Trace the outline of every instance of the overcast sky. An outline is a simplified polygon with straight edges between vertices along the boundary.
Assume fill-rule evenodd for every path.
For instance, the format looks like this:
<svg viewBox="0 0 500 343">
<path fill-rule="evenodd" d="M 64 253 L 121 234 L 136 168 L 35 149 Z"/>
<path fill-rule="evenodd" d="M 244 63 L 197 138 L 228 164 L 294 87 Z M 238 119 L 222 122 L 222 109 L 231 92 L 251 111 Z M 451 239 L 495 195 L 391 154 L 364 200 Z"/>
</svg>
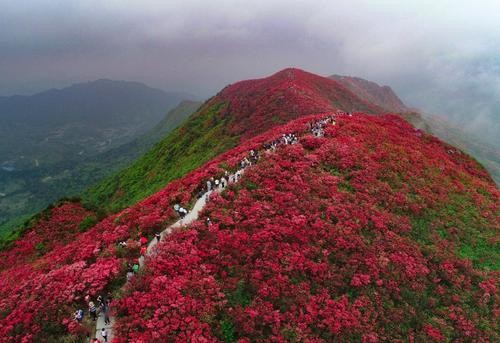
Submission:
<svg viewBox="0 0 500 343">
<path fill-rule="evenodd" d="M 221 0 L 213 1 L 165 0 L 161 1 L 143 0 L 24 0 L 20 1 L 0 0 L 0 95 L 28 94 L 53 87 L 63 87 L 76 82 L 105 78 L 141 81 L 167 90 L 185 91 L 203 97 L 211 96 L 226 85 L 241 79 L 265 76 L 289 66 L 299 67 L 322 75 L 339 74 L 359 76 L 391 86 L 407 104 L 444 115 L 482 135 L 495 144 L 500 145 L 500 43 L 500 1 L 472 0 L 421 0 L 417 1 L 357 0 L 294 1 L 290 0 Z"/>
</svg>

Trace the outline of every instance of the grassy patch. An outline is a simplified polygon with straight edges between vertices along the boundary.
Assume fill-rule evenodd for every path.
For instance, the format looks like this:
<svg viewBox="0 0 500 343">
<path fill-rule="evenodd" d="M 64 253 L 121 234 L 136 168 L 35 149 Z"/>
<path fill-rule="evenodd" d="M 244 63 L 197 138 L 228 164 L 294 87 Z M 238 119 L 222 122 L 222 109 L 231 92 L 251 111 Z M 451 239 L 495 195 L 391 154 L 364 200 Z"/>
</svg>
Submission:
<svg viewBox="0 0 500 343">
<path fill-rule="evenodd" d="M 482 217 L 477 208 L 467 194 L 454 194 L 449 197 L 448 202 L 439 209 L 429 210 L 422 216 L 413 218 L 411 237 L 419 243 L 429 247 L 434 247 L 436 237 L 450 241 L 455 244 L 458 255 L 463 258 L 471 260 L 476 268 L 491 270 L 499 270 L 500 266 L 499 255 L 500 249 L 499 245 L 495 241 L 495 231 L 493 227 L 489 227 L 487 221 Z"/>
<path fill-rule="evenodd" d="M 240 280 L 237 285 L 237 288 L 231 293 L 228 296 L 229 303 L 234 306 L 239 306 L 244 307 L 248 306 L 251 302 L 251 298 L 252 300 L 250 289 L 248 285 L 244 280 Z"/>
</svg>

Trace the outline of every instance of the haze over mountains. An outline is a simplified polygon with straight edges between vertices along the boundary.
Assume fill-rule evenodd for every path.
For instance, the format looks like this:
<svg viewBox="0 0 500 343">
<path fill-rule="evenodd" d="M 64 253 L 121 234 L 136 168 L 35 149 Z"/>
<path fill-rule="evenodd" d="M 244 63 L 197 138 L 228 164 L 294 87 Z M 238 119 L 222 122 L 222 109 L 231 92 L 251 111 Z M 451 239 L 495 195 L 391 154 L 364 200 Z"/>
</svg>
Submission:
<svg viewBox="0 0 500 343">
<path fill-rule="evenodd" d="M 1 162 L 0 179 L 0 228 L 5 232 L 20 224 L 30 214 L 63 196 L 73 196 L 104 178 L 125 167 L 182 122 L 186 116 L 194 112 L 202 104 L 195 102 L 182 102 L 174 112 L 165 115 L 166 111 L 187 95 L 179 93 L 165 92 L 136 82 L 116 81 L 102 79 L 57 90 L 51 90 L 30 96 L 0 97 Z M 414 113 L 406 118 L 416 125 L 467 151 L 484 163 L 496 181 L 500 180 L 500 157 L 498 151 L 439 117 L 417 114 L 403 103 L 389 86 L 380 86 L 376 83 L 357 77 L 334 75 L 330 77 L 351 92 L 348 96 L 332 93 L 332 89 L 339 87 L 308 78 L 310 94 L 293 94 L 294 69 L 289 69 L 277 74 L 270 79 L 243 82 L 231 87 L 231 98 L 227 98 L 225 89 L 218 96 L 219 102 L 231 107 L 238 105 L 238 86 L 245 91 L 248 85 L 255 88 L 252 102 L 261 102 L 267 110 L 281 105 L 284 117 L 276 113 L 273 118 L 264 119 L 258 112 L 251 116 L 244 112 L 244 116 L 251 120 L 256 130 L 261 126 L 270 127 L 266 120 L 278 123 L 297 115 L 297 102 L 314 99 L 313 93 L 320 89 L 339 109 L 364 109 L 369 112 L 384 110 L 389 112 Z M 89 203 L 100 204 L 111 195 L 120 184 L 110 180 L 96 185 L 83 195 Z M 139 194 L 136 200 L 160 187 L 172 177 L 157 178 L 170 172 L 161 168 L 153 173 L 158 180 L 138 187 Z M 106 207 L 116 209 L 132 203 L 122 197 L 114 198 Z M 143 167 L 151 173 L 164 157 L 160 156 L 149 162 Z M 317 110 L 329 110 L 331 106 L 315 99 Z M 301 96 L 305 100 L 289 101 L 293 106 L 287 109 L 285 98 Z M 282 89 L 279 96 L 272 92 L 277 87 Z M 134 192 L 130 184 L 124 194 Z M 220 138 L 223 147 L 229 137 Z M 238 108 L 235 113 L 246 110 Z M 238 125 L 248 125 L 241 121 Z M 112 205 L 122 202 L 121 206 Z"/>
<path fill-rule="evenodd" d="M 390 112 L 401 113 L 405 113 L 404 117 L 414 125 L 431 133 L 450 144 L 459 147 L 473 156 L 481 162 L 488 170 L 497 184 L 500 184 L 500 149 L 492 145 L 488 144 L 486 140 L 472 133 L 465 128 L 454 124 L 448 120 L 442 115 L 432 114 L 425 114 L 421 109 L 414 109 L 407 107 L 389 86 L 381 86 L 374 82 L 357 77 L 333 75 L 329 77 L 339 82 L 356 94 L 379 106 Z"/>
<path fill-rule="evenodd" d="M 359 343 L 500 343 L 500 49 L 499 0 L 379 1 L 355 0 L 225 0 L 211 1 L 173 0 L 108 1 L 0 0 L 0 343 Z"/>
<path fill-rule="evenodd" d="M 147 150 L 167 133 L 181 123 L 200 104 L 184 102 L 170 116 L 167 112 L 189 96 L 181 93 L 167 92 L 135 82 L 100 80 L 78 84 L 67 88 L 50 90 L 30 96 L 13 96 L 0 98 L 0 232 L 22 222 L 22 219 L 64 196 L 74 196 L 87 187 L 124 166 Z"/>
<path fill-rule="evenodd" d="M 136 82 L 116 81 L 102 79 L 96 81 L 78 84 L 62 89 L 55 89 L 28 96 L 14 96 L 0 98 L 0 164 L 5 167 L 12 167 L 16 169 L 24 169 L 70 159 L 75 160 L 80 156 L 91 156 L 122 144 L 131 140 L 151 128 L 162 119 L 166 112 L 181 101 L 188 97 L 184 94 L 168 93 Z"/>
</svg>

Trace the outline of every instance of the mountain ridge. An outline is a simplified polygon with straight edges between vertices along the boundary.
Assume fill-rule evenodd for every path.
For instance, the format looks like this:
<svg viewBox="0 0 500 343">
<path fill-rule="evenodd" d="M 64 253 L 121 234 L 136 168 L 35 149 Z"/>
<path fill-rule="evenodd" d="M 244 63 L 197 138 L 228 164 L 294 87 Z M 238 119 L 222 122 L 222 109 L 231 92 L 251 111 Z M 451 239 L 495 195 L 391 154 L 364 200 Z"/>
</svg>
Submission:
<svg viewBox="0 0 500 343">
<path fill-rule="evenodd" d="M 336 81 L 295 68 L 287 68 L 268 77 L 241 81 L 227 86 L 203 104 L 197 112 L 187 122 L 131 166 L 88 190 L 83 196 L 85 202 L 94 206 L 101 206 L 113 211 L 117 211 L 146 197 L 166 184 L 230 148 L 275 126 L 304 115 L 337 110 L 354 111 L 366 111 L 370 113 L 385 112 L 382 108 L 367 102 Z M 150 175 L 147 179 L 140 178 L 143 174 Z"/>
<path fill-rule="evenodd" d="M 344 76 L 335 74 L 328 77 L 339 82 L 348 88 L 354 93 L 381 107 L 390 112 L 410 112 L 411 110 L 403 102 L 392 89 L 390 86 L 385 85 L 381 86 L 375 82 L 358 77 L 348 76 Z"/>
<path fill-rule="evenodd" d="M 103 106 L 109 106 L 106 97 L 114 100 L 120 96 L 129 106 L 138 101 L 140 96 L 146 96 L 151 102 L 153 106 L 159 99 L 164 98 L 162 103 L 166 104 L 173 101 L 177 102 L 187 97 L 182 93 L 166 92 L 162 90 L 150 87 L 142 83 L 133 81 L 120 81 L 105 79 L 100 79 L 81 83 L 76 83 L 68 87 L 58 88 L 54 88 L 49 90 L 38 92 L 32 95 L 15 95 L 1 98 L 0 107 L 0 118 L 4 120 L 18 121 L 22 119 L 38 120 L 39 111 L 51 110 L 53 112 L 65 111 L 65 115 L 90 115 L 85 108 L 86 105 L 90 110 L 98 105 Z M 44 121 L 58 123 L 67 119 L 57 117 L 52 112 L 43 118 Z M 105 93 L 106 98 L 101 98 L 98 97 L 100 93 Z M 15 116 L 9 114 L 9 112 L 15 112 Z M 118 119 L 115 115 L 112 119 Z M 64 108 L 69 107 L 69 110 Z M 29 101 L 32 103 L 25 103 Z"/>
</svg>

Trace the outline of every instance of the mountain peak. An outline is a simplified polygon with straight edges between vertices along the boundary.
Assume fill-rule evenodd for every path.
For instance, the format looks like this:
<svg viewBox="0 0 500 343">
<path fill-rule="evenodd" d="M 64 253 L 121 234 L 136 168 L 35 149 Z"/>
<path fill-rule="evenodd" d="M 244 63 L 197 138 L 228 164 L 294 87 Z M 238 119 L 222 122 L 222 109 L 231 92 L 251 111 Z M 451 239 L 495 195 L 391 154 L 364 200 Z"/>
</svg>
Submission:
<svg viewBox="0 0 500 343">
<path fill-rule="evenodd" d="M 297 68 L 286 68 L 270 76 L 257 79 L 244 80 L 228 86 L 209 102 L 209 105 L 224 104 L 225 110 L 221 112 L 225 118 L 231 122 L 230 131 L 246 139 L 257 133 L 262 133 L 274 125 L 286 122 L 304 115 L 341 110 L 349 112 L 360 111 L 374 114 L 384 112 L 382 108 L 359 97 L 347 88 L 335 81 Z"/>
<path fill-rule="evenodd" d="M 273 77 L 291 80 L 302 77 L 304 77 L 307 75 L 315 75 L 298 68 L 293 67 L 289 67 L 275 73 L 270 77 Z"/>
<path fill-rule="evenodd" d="M 370 102 L 385 109 L 386 111 L 395 112 L 409 112 L 410 110 L 389 86 L 384 85 L 380 85 L 375 82 L 358 77 L 338 75 L 335 74 L 329 77 L 329 78 L 338 82 L 356 94 Z"/>
</svg>

